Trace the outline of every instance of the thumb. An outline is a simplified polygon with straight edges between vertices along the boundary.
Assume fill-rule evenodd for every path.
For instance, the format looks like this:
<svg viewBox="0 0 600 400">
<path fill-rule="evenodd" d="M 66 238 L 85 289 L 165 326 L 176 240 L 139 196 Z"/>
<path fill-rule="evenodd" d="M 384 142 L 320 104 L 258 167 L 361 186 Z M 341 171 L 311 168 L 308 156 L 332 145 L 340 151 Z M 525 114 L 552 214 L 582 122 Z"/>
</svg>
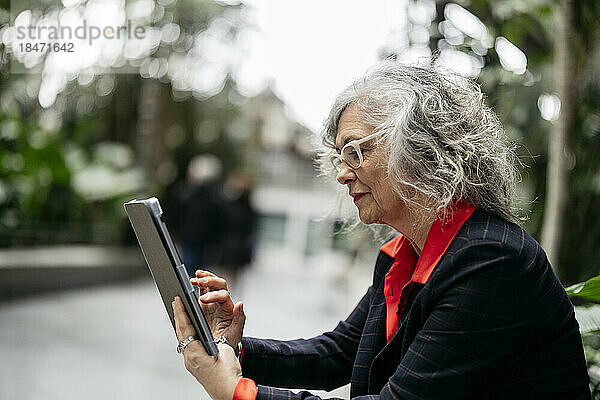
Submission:
<svg viewBox="0 0 600 400">
<path fill-rule="evenodd" d="M 235 331 L 239 331 L 241 335 L 245 322 L 246 317 L 244 312 L 243 309 L 243 302 L 240 301 L 234 305 L 233 314 L 233 319 L 231 325 L 231 326 Z"/>
</svg>

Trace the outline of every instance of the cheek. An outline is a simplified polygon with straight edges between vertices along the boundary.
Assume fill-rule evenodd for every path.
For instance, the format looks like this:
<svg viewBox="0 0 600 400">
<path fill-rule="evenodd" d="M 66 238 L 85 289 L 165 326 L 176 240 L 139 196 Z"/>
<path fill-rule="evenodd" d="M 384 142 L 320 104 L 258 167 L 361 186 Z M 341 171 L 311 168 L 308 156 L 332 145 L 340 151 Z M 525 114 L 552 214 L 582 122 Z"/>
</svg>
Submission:
<svg viewBox="0 0 600 400">
<path fill-rule="evenodd" d="M 356 171 L 358 179 L 369 188 L 379 208 L 384 208 L 384 200 L 389 197 L 390 188 L 387 170 L 387 157 L 381 150 L 375 149 L 364 154 L 363 166 Z"/>
<path fill-rule="evenodd" d="M 392 195 L 393 191 L 391 187 L 387 173 L 387 169 L 383 166 L 377 167 L 369 177 L 370 179 L 370 186 L 373 192 L 374 196 L 382 208 L 386 205 L 393 196 Z"/>
<path fill-rule="evenodd" d="M 389 211 L 393 206 L 394 200 L 395 198 L 394 193 L 390 186 L 388 181 L 382 177 L 382 180 L 377 183 L 376 191 L 374 190 L 375 194 L 374 196 L 380 208 L 385 211 Z"/>
</svg>

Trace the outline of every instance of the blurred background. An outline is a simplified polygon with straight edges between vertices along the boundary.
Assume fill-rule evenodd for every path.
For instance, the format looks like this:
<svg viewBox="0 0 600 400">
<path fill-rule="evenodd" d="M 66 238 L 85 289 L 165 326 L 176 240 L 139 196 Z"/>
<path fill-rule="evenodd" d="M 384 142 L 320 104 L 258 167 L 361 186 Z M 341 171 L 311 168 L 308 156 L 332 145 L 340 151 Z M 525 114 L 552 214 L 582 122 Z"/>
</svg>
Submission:
<svg viewBox="0 0 600 400">
<path fill-rule="evenodd" d="M 367 3 L 355 1 L 65 0 L 0 1 L 0 355 L 0 399 L 145 398 L 196 398 L 206 395 L 175 353 L 176 340 L 123 209 L 123 202 L 154 196 L 160 198 L 167 223 L 191 272 L 200 265 L 228 278 L 234 300 L 245 300 L 247 335 L 278 338 L 310 337 L 334 328 L 338 320 L 346 317 L 368 286 L 381 239 L 362 228 L 343 230 L 343 220 L 354 207 L 336 202 L 337 184 L 317 177 L 312 144 L 336 94 L 380 59 L 414 64 L 435 62 L 478 81 L 515 144 L 523 165 L 520 197 L 525 229 L 543 245 L 564 285 L 584 280 L 599 274 L 600 244 L 600 74 L 600 3 L 593 1 L 381 0 Z M 83 20 L 116 27 L 129 23 L 144 29 L 144 39 L 98 40 L 76 56 L 22 50 L 16 28 L 43 26 L 57 20 L 74 26 Z M 331 394 L 348 398 L 347 386 Z"/>
</svg>

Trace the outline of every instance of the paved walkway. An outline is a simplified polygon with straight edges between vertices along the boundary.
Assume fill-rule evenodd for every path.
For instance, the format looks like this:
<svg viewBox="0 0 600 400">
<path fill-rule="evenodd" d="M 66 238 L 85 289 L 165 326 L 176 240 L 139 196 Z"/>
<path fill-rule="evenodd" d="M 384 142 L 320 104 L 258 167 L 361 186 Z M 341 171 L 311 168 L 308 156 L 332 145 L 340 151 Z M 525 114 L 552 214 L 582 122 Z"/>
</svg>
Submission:
<svg viewBox="0 0 600 400">
<path fill-rule="evenodd" d="M 181 359 L 175 351 L 176 340 L 153 282 L 149 278 L 131 283 L 50 294 L 32 298 L 0 303 L 0 400 L 39 399 L 43 400 L 96 399 L 125 399 L 129 400 L 172 399 L 180 400 L 208 398 L 203 389 L 185 369 Z M 240 277 L 238 287 L 232 288 L 233 297 L 244 299 L 247 317 L 246 334 L 251 336 L 283 338 L 311 337 L 333 328 L 341 318 L 345 318 L 368 285 L 368 274 L 363 273 L 358 276 L 250 269 Z M 316 391 L 320 396 L 349 398 L 349 390 L 347 386 L 330 393 Z"/>
</svg>

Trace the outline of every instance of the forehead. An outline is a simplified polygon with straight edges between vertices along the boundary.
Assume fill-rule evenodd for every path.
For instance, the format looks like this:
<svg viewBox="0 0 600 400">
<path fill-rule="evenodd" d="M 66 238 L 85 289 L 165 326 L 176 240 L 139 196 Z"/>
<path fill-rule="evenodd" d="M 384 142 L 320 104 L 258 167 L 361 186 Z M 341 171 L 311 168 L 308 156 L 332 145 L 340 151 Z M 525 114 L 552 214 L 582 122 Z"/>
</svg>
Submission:
<svg viewBox="0 0 600 400">
<path fill-rule="evenodd" d="M 337 150 L 341 149 L 344 145 L 350 141 L 362 138 L 367 136 L 373 132 L 373 128 L 363 122 L 362 116 L 358 111 L 356 105 L 350 104 L 342 114 L 338 123 L 338 128 L 335 141 Z"/>
</svg>

